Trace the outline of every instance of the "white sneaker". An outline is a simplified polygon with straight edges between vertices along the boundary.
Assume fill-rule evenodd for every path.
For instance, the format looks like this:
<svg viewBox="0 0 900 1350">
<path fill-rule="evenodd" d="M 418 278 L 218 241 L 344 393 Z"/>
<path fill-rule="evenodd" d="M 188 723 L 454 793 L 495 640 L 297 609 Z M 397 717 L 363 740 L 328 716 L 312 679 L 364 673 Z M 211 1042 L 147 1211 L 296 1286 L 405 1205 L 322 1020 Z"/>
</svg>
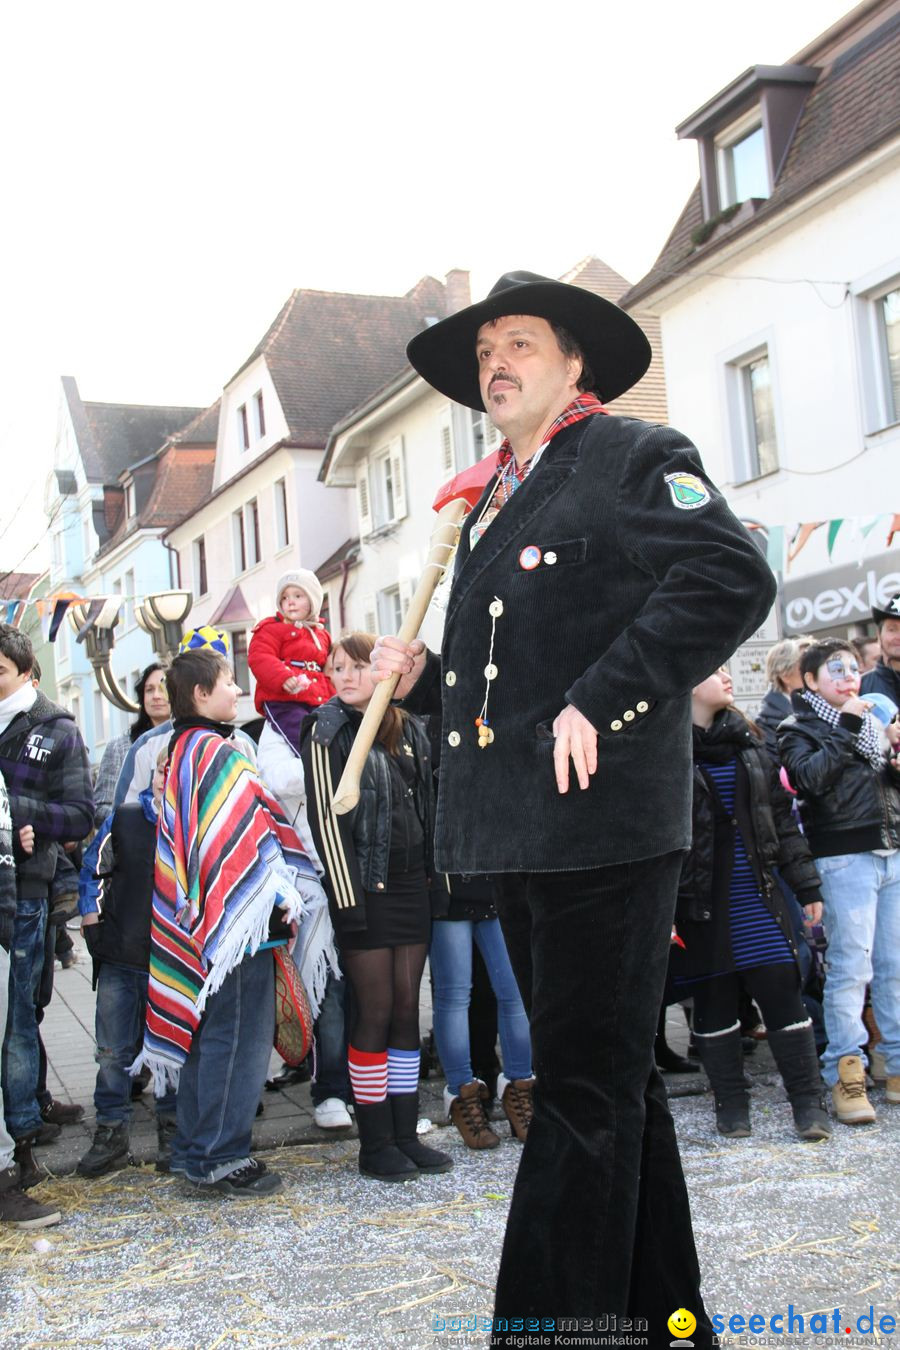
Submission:
<svg viewBox="0 0 900 1350">
<path fill-rule="evenodd" d="M 345 1104 L 342 1100 L 335 1098 L 330 1098 L 314 1107 L 314 1119 L 317 1126 L 324 1129 L 336 1129 L 350 1127 L 353 1123 Z"/>
</svg>

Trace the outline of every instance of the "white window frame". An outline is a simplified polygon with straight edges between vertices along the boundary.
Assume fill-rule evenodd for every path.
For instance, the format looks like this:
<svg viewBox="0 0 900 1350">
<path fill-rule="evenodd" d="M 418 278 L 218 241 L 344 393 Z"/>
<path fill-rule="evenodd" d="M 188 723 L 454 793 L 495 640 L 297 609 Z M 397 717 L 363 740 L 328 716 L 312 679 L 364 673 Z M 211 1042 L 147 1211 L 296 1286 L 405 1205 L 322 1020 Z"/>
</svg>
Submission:
<svg viewBox="0 0 900 1350">
<path fill-rule="evenodd" d="M 282 477 L 273 483 L 273 493 L 276 545 L 276 553 L 290 546 L 290 527 L 288 503 L 287 482 L 286 478 Z"/>
<path fill-rule="evenodd" d="M 206 554 L 206 547 L 205 532 L 192 541 L 192 575 L 195 599 L 209 594 L 209 573 L 208 558 Z"/>
<path fill-rule="evenodd" d="M 135 608 L 136 604 L 136 587 L 135 570 L 131 568 L 125 572 L 123 580 L 123 592 L 124 596 L 123 613 L 123 631 L 129 631 L 136 626 Z"/>
<path fill-rule="evenodd" d="M 361 537 L 390 528 L 408 515 L 404 445 L 402 436 L 395 438 L 383 446 L 360 467 L 357 473 L 357 498 Z"/>
<path fill-rule="evenodd" d="M 382 589 L 377 593 L 376 600 L 377 632 L 390 635 L 396 634 L 399 630 L 403 617 L 403 603 L 400 583 Z"/>
<path fill-rule="evenodd" d="M 253 497 L 244 505 L 245 529 L 245 536 L 248 562 L 247 571 L 256 566 L 262 561 L 262 537 L 261 522 L 259 512 L 259 502 L 257 497 Z"/>
<path fill-rule="evenodd" d="M 133 519 L 136 514 L 135 484 L 133 479 L 128 479 L 124 485 L 124 498 L 126 519 Z"/>
<path fill-rule="evenodd" d="M 767 188 L 764 197 L 771 196 L 772 187 L 765 127 L 759 105 L 721 131 L 715 138 L 716 179 L 719 209 L 723 210 L 749 199 L 737 197 L 734 180 L 733 149 L 758 130 L 762 131 L 762 142 Z"/>
<path fill-rule="evenodd" d="M 243 452 L 248 451 L 250 444 L 250 418 L 246 402 L 239 405 L 236 411 L 236 418 L 238 441 L 239 448 Z"/>
<path fill-rule="evenodd" d="M 243 508 L 239 508 L 232 513 L 232 544 L 235 574 L 240 575 L 247 571 L 247 562 L 248 556 L 246 544 L 246 529 Z"/>
<path fill-rule="evenodd" d="M 900 287 L 900 257 L 895 257 L 851 285 L 859 383 L 861 394 L 863 433 L 867 436 L 888 436 L 892 439 L 900 437 L 900 407 L 895 405 L 888 372 L 881 304 L 885 296 Z"/>
<path fill-rule="evenodd" d="M 738 346 L 720 354 L 722 364 L 724 416 L 731 448 L 732 486 L 742 486 L 779 473 L 783 469 L 785 441 L 778 374 L 777 350 L 772 329 L 754 335 Z M 761 469 L 755 437 L 749 382 L 749 366 L 765 355 L 769 366 L 777 463 L 773 468 Z"/>
<path fill-rule="evenodd" d="M 264 398 L 263 390 L 260 389 L 254 394 L 252 402 L 253 408 L 253 420 L 256 439 L 260 440 L 264 438 L 266 434 L 266 428 Z"/>
</svg>

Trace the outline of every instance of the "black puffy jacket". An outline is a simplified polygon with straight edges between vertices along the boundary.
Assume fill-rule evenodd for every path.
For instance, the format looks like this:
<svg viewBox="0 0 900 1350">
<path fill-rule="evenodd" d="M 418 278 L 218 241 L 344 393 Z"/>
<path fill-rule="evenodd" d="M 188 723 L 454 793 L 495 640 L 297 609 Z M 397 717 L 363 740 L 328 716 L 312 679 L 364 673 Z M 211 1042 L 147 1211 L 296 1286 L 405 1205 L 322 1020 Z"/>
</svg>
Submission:
<svg viewBox="0 0 900 1350">
<path fill-rule="evenodd" d="M 820 900 L 819 879 L 807 842 L 793 819 L 790 799 L 780 784 L 776 767 L 741 715 L 729 709 L 719 714 L 709 732 L 694 727 L 693 826 L 692 848 L 683 860 L 676 913 L 676 928 L 686 944 L 686 954 L 680 955 L 672 967 L 680 974 L 707 974 L 732 968 L 728 899 L 734 850 L 734 828 L 739 827 L 763 900 L 796 955 L 793 924 L 782 893 L 771 872 L 776 865 L 803 906 Z M 734 818 L 726 817 L 702 768 L 704 749 L 720 758 L 731 749 L 737 762 Z"/>
<path fill-rule="evenodd" d="M 367 757 L 360 782 L 360 796 L 357 806 L 343 816 L 334 815 L 330 806 L 362 716 L 359 712 L 334 698 L 305 717 L 301 727 L 301 757 L 304 769 L 309 824 L 325 872 L 323 883 L 331 901 L 331 915 L 337 928 L 356 929 L 365 928 L 365 892 L 382 891 L 387 885 L 390 863 L 397 857 L 409 812 L 412 825 L 420 827 L 427 872 L 430 868 L 434 825 L 434 796 L 429 743 L 420 719 L 407 715 L 402 753 L 408 755 L 416 766 L 411 797 L 399 790 L 387 750 L 377 742 Z"/>
<path fill-rule="evenodd" d="M 815 714 L 799 693 L 792 698 L 793 714 L 780 725 L 778 736 L 781 759 L 798 797 L 802 821 L 814 857 L 832 856 L 900 847 L 900 773 L 885 760 L 884 770 L 878 771 L 856 749 L 856 738 L 862 725 L 861 718 L 842 712 L 838 725 L 833 726 Z"/>
<path fill-rule="evenodd" d="M 784 719 L 790 715 L 791 705 L 789 697 L 779 689 L 770 688 L 766 693 L 753 719 L 763 733 L 766 750 L 776 763 L 780 763 L 777 739 L 777 728 Z"/>
</svg>

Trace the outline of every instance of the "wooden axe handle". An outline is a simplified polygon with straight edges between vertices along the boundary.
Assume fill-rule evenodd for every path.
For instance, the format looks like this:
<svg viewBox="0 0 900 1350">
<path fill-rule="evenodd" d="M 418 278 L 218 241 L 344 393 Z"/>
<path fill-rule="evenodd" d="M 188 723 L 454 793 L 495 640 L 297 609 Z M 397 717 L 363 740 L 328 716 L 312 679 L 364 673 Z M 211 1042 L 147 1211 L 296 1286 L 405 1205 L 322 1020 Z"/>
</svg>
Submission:
<svg viewBox="0 0 900 1350">
<path fill-rule="evenodd" d="M 416 638 L 437 585 L 445 572 L 457 540 L 459 525 L 470 507 L 464 498 L 457 498 L 442 508 L 432 538 L 429 556 L 398 634 L 399 640 L 408 644 Z M 398 674 L 378 684 L 365 712 L 332 801 L 332 809 L 335 814 L 342 815 L 353 809 L 359 800 L 360 780 L 365 762 L 373 746 L 380 726 L 400 678 Z"/>
</svg>

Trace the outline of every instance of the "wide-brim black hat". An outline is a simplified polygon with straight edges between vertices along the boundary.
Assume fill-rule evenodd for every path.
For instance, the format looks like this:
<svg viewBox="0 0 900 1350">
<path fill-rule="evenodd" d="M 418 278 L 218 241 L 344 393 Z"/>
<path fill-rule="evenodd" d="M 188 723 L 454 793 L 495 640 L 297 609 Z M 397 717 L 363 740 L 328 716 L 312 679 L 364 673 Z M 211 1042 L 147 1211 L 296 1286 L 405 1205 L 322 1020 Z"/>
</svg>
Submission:
<svg viewBox="0 0 900 1350">
<path fill-rule="evenodd" d="M 900 593 L 896 593 L 888 602 L 886 607 L 873 606 L 872 611 L 873 620 L 878 624 L 891 619 L 900 619 Z"/>
<path fill-rule="evenodd" d="M 475 346 L 478 329 L 489 320 L 516 314 L 536 316 L 565 327 L 577 341 L 595 377 L 595 392 L 606 403 L 620 396 L 642 377 L 651 362 L 651 347 L 642 329 L 620 307 L 585 289 L 525 271 L 504 273 L 484 300 L 462 310 L 418 333 L 407 346 L 407 356 L 412 366 L 430 385 L 454 401 L 478 411 L 485 411 L 479 383 Z"/>
</svg>

